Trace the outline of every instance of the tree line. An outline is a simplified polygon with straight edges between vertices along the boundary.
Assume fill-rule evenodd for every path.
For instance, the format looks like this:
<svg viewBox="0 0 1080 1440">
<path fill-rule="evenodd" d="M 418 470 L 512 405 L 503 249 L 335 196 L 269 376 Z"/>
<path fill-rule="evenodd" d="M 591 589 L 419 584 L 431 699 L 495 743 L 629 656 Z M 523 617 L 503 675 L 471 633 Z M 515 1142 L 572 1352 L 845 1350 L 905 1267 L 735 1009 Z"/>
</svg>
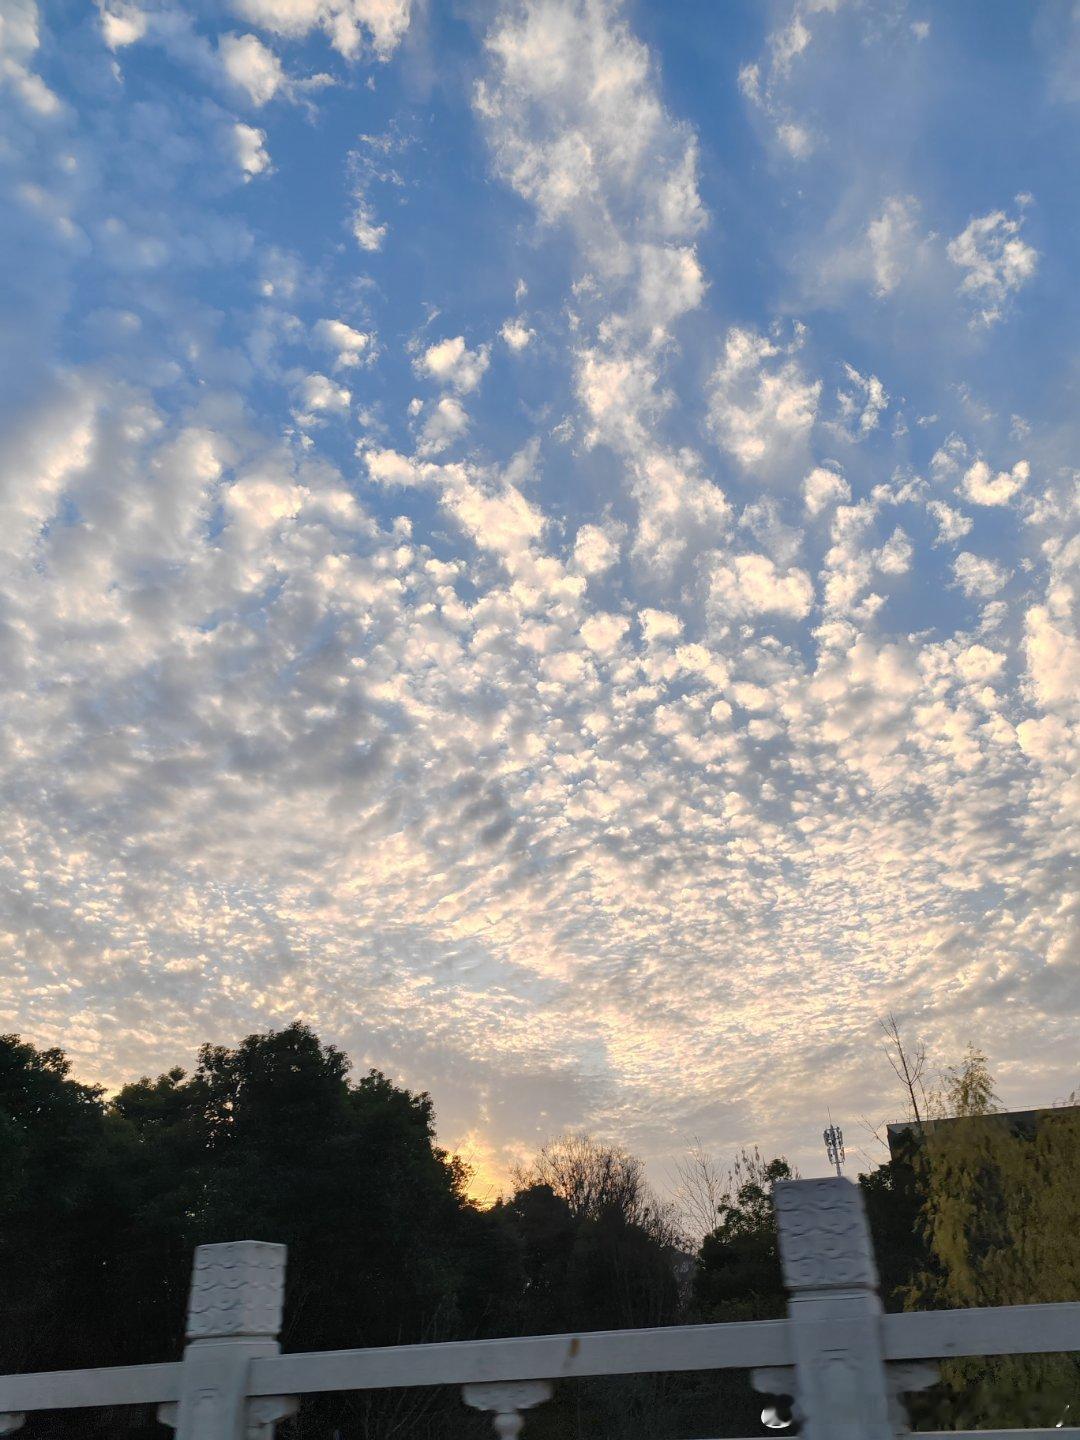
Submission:
<svg viewBox="0 0 1080 1440">
<path fill-rule="evenodd" d="M 227 1046 L 202 1046 L 194 1069 L 138 1079 L 111 1096 L 74 1078 L 64 1052 L 0 1036 L 0 1372 L 138 1363 L 179 1358 L 193 1247 L 201 1243 L 258 1237 L 289 1245 L 283 1348 L 292 1351 L 775 1317 L 786 1313 L 769 1188 L 794 1172 L 784 1158 L 743 1151 L 725 1168 L 696 1146 L 683 1164 L 673 1200 L 651 1193 L 640 1160 L 617 1147 L 572 1134 L 543 1147 L 495 1205 L 482 1209 L 468 1197 L 468 1168 L 437 1144 L 432 1098 L 397 1085 L 376 1069 L 354 1078 L 346 1055 L 300 1023 Z M 1026 1139 L 991 1123 L 996 1100 L 984 1057 L 972 1050 L 933 1103 L 923 1090 L 918 1047 L 907 1049 L 894 1024 L 894 1058 L 908 1064 L 919 1129 L 907 1153 L 860 1176 L 890 1309 L 1080 1298 L 1079 1135 L 1073 1111 Z M 624 1377 L 569 1383 L 528 1419 L 532 1440 L 762 1434 L 761 1402 L 744 1374 L 720 1371 L 697 1375 Z M 1073 1358 L 952 1363 L 941 1386 L 920 1401 L 924 1424 L 1076 1423 L 1062 1407 L 1080 1388 Z M 489 1435 L 490 1419 L 465 1409 L 453 1390 L 310 1397 L 281 1433 L 299 1440 L 428 1440 Z M 26 1439 L 164 1435 L 148 1410 L 32 1416 Z M 924 1125 L 935 1106 L 987 1120 L 958 1129 Z"/>
</svg>

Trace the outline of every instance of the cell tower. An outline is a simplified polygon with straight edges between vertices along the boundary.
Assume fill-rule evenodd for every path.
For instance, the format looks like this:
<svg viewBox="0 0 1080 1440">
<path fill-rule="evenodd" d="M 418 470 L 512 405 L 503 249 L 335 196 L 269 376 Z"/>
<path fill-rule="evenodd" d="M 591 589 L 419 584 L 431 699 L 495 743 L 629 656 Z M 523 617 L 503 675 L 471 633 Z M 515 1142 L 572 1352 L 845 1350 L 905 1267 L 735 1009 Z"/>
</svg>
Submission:
<svg viewBox="0 0 1080 1440">
<path fill-rule="evenodd" d="M 832 1122 L 830 1113 L 830 1123 L 823 1133 L 827 1157 L 830 1163 L 834 1166 L 838 1177 L 842 1177 L 842 1166 L 845 1160 L 845 1151 L 842 1130 Z"/>
</svg>

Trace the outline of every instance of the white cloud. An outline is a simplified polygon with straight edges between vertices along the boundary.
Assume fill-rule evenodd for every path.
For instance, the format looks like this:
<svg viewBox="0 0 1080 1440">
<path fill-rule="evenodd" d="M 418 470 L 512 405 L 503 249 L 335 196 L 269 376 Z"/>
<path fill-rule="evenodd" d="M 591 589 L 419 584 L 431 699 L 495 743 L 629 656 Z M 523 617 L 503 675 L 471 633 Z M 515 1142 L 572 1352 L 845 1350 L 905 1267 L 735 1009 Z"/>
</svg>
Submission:
<svg viewBox="0 0 1080 1440">
<path fill-rule="evenodd" d="M 266 135 L 265 131 L 238 121 L 232 126 L 231 136 L 234 155 L 247 181 L 268 170 L 271 164 L 270 157 L 265 147 Z"/>
<path fill-rule="evenodd" d="M 1076 711 L 1080 704 L 1080 640 L 1055 623 L 1046 606 L 1032 606 L 1026 614 L 1024 643 L 1030 687 L 1037 702 L 1044 708 Z"/>
<path fill-rule="evenodd" d="M 982 460 L 977 460 L 963 475 L 961 490 L 964 496 L 973 503 L 986 506 L 1007 505 L 1026 483 L 1030 476 L 1030 464 L 1025 461 L 1017 462 L 1010 471 L 1003 471 L 994 476 L 988 464 Z"/>
<path fill-rule="evenodd" d="M 574 567 L 582 574 L 589 576 L 598 575 L 607 571 L 617 562 L 619 555 L 619 540 L 603 527 L 587 524 L 580 527 L 576 535 L 573 554 Z"/>
<path fill-rule="evenodd" d="M 100 6 L 100 17 L 103 37 L 107 46 L 114 51 L 138 42 L 146 34 L 148 22 L 146 14 L 135 4 L 119 4 L 114 2 Z"/>
<path fill-rule="evenodd" d="M 1038 252 L 1019 237 L 1023 220 L 1010 218 L 999 209 L 981 217 L 973 218 L 962 232 L 948 243 L 947 252 L 950 260 L 966 272 L 960 286 L 960 293 L 972 298 L 978 307 L 972 322 L 989 325 L 1001 318 L 1006 301 L 1035 275 L 1038 263 Z"/>
<path fill-rule="evenodd" d="M 357 448 L 358 455 L 364 460 L 369 477 L 376 483 L 391 486 L 409 486 L 421 484 L 425 481 L 424 467 L 420 467 L 410 458 L 390 449 L 380 450 L 365 448 L 361 441 Z"/>
<path fill-rule="evenodd" d="M 86 383 L 73 383 L 46 397 L 33 417 L 35 424 L 10 423 L 2 452 L 4 467 L 0 474 L 0 552 L 12 557 L 32 550 L 36 536 L 56 512 L 64 493 L 70 493 L 78 477 L 92 459 L 99 432 L 98 411 L 101 401 L 94 388 Z"/>
<path fill-rule="evenodd" d="M 32 0 L 13 0 L 0 15 L 0 87 L 8 86 L 26 109 L 41 118 L 52 118 L 61 115 L 63 105 L 59 98 L 29 66 L 40 45 L 38 8 Z"/>
<path fill-rule="evenodd" d="M 797 10 L 785 27 L 772 33 L 768 41 L 771 52 L 774 71 L 782 76 L 788 72 L 794 59 L 803 53 L 811 41 L 811 34 L 804 22 L 801 14 Z"/>
<path fill-rule="evenodd" d="M 931 468 L 936 478 L 943 479 L 956 474 L 965 463 L 969 453 L 967 446 L 961 437 L 954 432 L 946 440 L 934 453 L 931 459 Z"/>
<path fill-rule="evenodd" d="M 656 91 L 645 46 L 633 36 L 612 0 L 581 7 L 558 0 L 548 1 L 504 12 L 486 39 L 494 73 L 477 86 L 476 105 L 488 127 L 499 171 L 548 224 L 567 223 L 574 229 L 589 266 L 608 283 L 636 282 L 637 301 L 645 327 L 662 326 L 700 298 L 702 282 L 695 255 L 687 242 L 705 221 L 696 185 L 697 147 L 687 128 L 668 117 Z"/>
<path fill-rule="evenodd" d="M 1046 765 L 1061 765 L 1063 760 L 1070 761 L 1076 747 L 1072 729 L 1059 715 L 1046 715 L 1039 718 L 1029 718 L 1016 725 L 1016 740 L 1024 754 Z"/>
<path fill-rule="evenodd" d="M 535 331 L 527 326 L 519 318 L 509 318 L 501 327 L 500 334 L 507 346 L 514 352 L 519 352 L 526 348 L 535 337 Z"/>
<path fill-rule="evenodd" d="M 870 541 L 870 530 L 876 514 L 876 504 L 872 501 L 861 501 L 856 504 L 838 506 L 833 515 L 830 527 L 830 548 L 825 554 L 822 574 L 824 603 L 827 610 L 836 614 L 857 613 L 869 603 L 863 593 L 871 582 L 874 566 L 874 556 Z"/>
<path fill-rule="evenodd" d="M 980 644 L 973 644 L 956 655 L 956 667 L 963 680 L 970 684 L 984 684 L 998 677 L 1006 663 L 1006 656 Z"/>
<path fill-rule="evenodd" d="M 782 518 L 783 511 L 775 496 L 766 496 L 745 506 L 739 518 L 739 527 L 748 531 L 780 566 L 787 566 L 796 558 L 802 546 L 803 534 L 799 528 L 787 524 Z"/>
<path fill-rule="evenodd" d="M 528 571 L 527 563 L 535 544 L 543 535 L 547 522 L 542 512 L 525 497 L 517 487 L 505 479 L 496 483 L 474 481 L 458 466 L 447 471 L 443 502 L 465 532 L 477 546 L 498 555 L 512 573 Z M 565 660 L 564 665 L 576 665 L 577 661 Z M 552 674 L 553 679 L 567 678 Z"/>
<path fill-rule="evenodd" d="M 460 401 L 452 396 L 443 396 L 434 405 L 427 414 L 421 429 L 421 454 L 432 455 L 440 453 L 466 432 L 469 426 L 469 417 Z"/>
<path fill-rule="evenodd" d="M 683 623 L 679 617 L 671 613 L 651 608 L 645 608 L 639 611 L 638 619 L 646 645 L 660 644 L 675 639 L 682 633 Z"/>
<path fill-rule="evenodd" d="M 296 402 L 295 414 L 299 423 L 305 425 L 319 424 L 323 416 L 332 415 L 344 416 L 348 414 L 351 401 L 351 393 L 346 387 L 339 385 L 324 375 L 318 372 L 298 377 L 294 383 L 293 390 Z"/>
<path fill-rule="evenodd" d="M 409 27 L 411 0 L 232 0 L 234 11 L 250 22 L 273 33 L 295 39 L 303 37 L 316 28 L 322 28 L 333 46 L 347 58 L 355 57 L 367 41 L 378 60 L 387 60 L 400 43 Z"/>
<path fill-rule="evenodd" d="M 228 488 L 224 501 L 224 507 L 233 524 L 242 535 L 245 546 L 263 541 L 267 532 L 282 522 L 292 519 L 299 513 L 305 498 L 303 490 L 279 476 L 254 472 L 239 478 Z"/>
<path fill-rule="evenodd" d="M 760 65 L 753 62 L 747 62 L 740 67 L 737 78 L 738 88 L 745 98 L 755 104 L 762 104 L 761 82 L 762 78 Z"/>
<path fill-rule="evenodd" d="M 805 126 L 788 120 L 777 125 L 776 134 L 784 150 L 795 159 L 803 159 L 809 156 L 815 148 L 813 138 Z"/>
<path fill-rule="evenodd" d="M 474 350 L 468 350 L 463 336 L 458 335 L 432 345 L 413 363 L 417 374 L 426 375 L 440 384 L 452 387 L 460 393 L 468 393 L 476 389 L 489 365 L 490 353 L 488 346 L 481 346 Z"/>
<path fill-rule="evenodd" d="M 886 200 L 882 213 L 869 223 L 866 233 L 875 292 L 880 296 L 886 296 L 896 289 L 909 268 L 920 243 L 916 220 L 917 202 L 913 196 L 894 196 Z"/>
<path fill-rule="evenodd" d="M 943 501 L 933 500 L 927 502 L 927 511 L 938 523 L 938 535 L 934 544 L 953 543 L 961 539 L 969 533 L 973 527 L 972 519 Z"/>
<path fill-rule="evenodd" d="M 372 338 L 370 333 L 358 331 L 339 319 L 322 319 L 315 325 L 313 333 L 317 343 L 335 354 L 335 368 L 350 368 L 358 365 L 371 354 Z"/>
<path fill-rule="evenodd" d="M 956 581 L 963 593 L 970 598 L 989 598 L 1003 588 L 1010 576 L 1002 564 L 987 557 L 981 557 L 965 551 L 958 555 L 953 564 L 953 570 Z"/>
<path fill-rule="evenodd" d="M 802 619 L 810 612 L 814 596 L 812 580 L 804 571 L 793 567 L 782 573 L 768 556 L 757 554 L 745 554 L 715 560 L 709 574 L 709 604 L 716 613 L 729 616 L 769 614 L 783 615 L 793 619 Z"/>
<path fill-rule="evenodd" d="M 353 235 L 361 249 L 373 252 L 380 249 L 387 232 L 387 224 L 379 224 L 372 208 L 365 199 L 358 199 L 353 212 L 351 227 Z"/>
<path fill-rule="evenodd" d="M 862 439 L 878 427 L 881 412 L 888 406 L 889 398 L 880 379 L 872 374 L 864 376 L 850 364 L 845 363 L 844 372 L 853 389 L 849 390 L 838 389 L 840 428 L 852 439 Z"/>
<path fill-rule="evenodd" d="M 278 57 L 253 34 L 227 34 L 218 39 L 218 49 L 224 71 L 231 82 L 244 91 L 255 106 L 260 107 L 269 102 L 285 83 L 285 74 Z"/>
<path fill-rule="evenodd" d="M 772 134 L 785 153 L 796 160 L 805 159 L 816 148 L 815 139 L 804 121 L 793 115 L 790 105 L 785 100 L 794 63 L 809 49 L 813 36 L 807 20 L 812 14 L 833 11 L 837 5 L 817 0 L 793 6 L 785 23 L 768 34 L 766 55 L 761 61 L 744 63 L 738 70 L 737 83 L 742 95 L 772 121 Z"/>
<path fill-rule="evenodd" d="M 359 135 L 357 145 L 348 153 L 347 166 L 351 180 L 353 207 L 350 224 L 354 238 L 361 249 L 371 252 L 380 251 L 388 232 L 388 224 L 380 222 L 369 191 L 376 184 L 402 187 L 406 181 L 390 159 L 408 148 L 408 139 L 392 124 L 384 133 Z"/>
<path fill-rule="evenodd" d="M 661 102 L 648 50 L 631 32 L 616 0 L 579 5 L 563 0 L 539 0 L 534 5 L 504 8 L 486 40 L 491 66 L 476 89 L 476 107 L 486 127 L 499 174 L 534 207 L 542 224 L 566 226 L 576 245 L 581 269 L 574 286 L 575 390 L 585 414 L 585 445 L 610 445 L 623 459 L 640 516 L 632 552 L 639 564 L 668 576 L 695 539 L 700 543 L 724 521 L 727 503 L 688 449 L 672 454 L 658 441 L 652 426 L 670 401 L 661 380 L 671 356 L 674 323 L 700 304 L 707 285 L 692 241 L 706 220 L 697 187 L 698 144 L 689 127 L 672 118 Z"/>
<path fill-rule="evenodd" d="M 803 482 L 803 492 L 805 508 L 811 516 L 817 516 L 831 505 L 839 501 L 847 501 L 851 498 L 850 486 L 841 474 L 834 470 L 822 467 L 816 467 L 808 473 Z"/>
<path fill-rule="evenodd" d="M 884 545 L 874 552 L 874 561 L 881 572 L 890 575 L 898 575 L 906 573 L 910 568 L 914 553 L 914 548 L 909 538 L 901 528 L 897 527 Z"/>
<path fill-rule="evenodd" d="M 683 245 L 642 245 L 639 252 L 640 277 L 637 292 L 640 309 L 659 337 L 667 333 L 668 327 L 682 315 L 697 308 L 700 304 L 706 289 L 703 273 L 694 248 Z"/>
<path fill-rule="evenodd" d="M 795 357 L 798 341 L 785 348 L 757 333 L 733 327 L 726 336 L 724 354 L 711 377 L 709 419 L 717 441 L 745 467 L 769 466 L 801 451 L 813 426 L 822 382 L 808 380 Z"/>
<path fill-rule="evenodd" d="M 621 643 L 629 628 L 630 620 L 624 616 L 599 612 L 583 623 L 580 631 L 582 638 L 591 651 L 604 658 L 610 658 L 619 650 Z"/>
<path fill-rule="evenodd" d="M 576 378 L 578 396 L 592 424 L 587 441 L 591 445 L 602 441 L 616 448 L 629 448 L 644 444 L 646 423 L 664 408 L 665 400 L 658 392 L 658 375 L 655 362 L 647 353 L 612 352 L 609 348 L 589 347 L 578 352 Z"/>
</svg>

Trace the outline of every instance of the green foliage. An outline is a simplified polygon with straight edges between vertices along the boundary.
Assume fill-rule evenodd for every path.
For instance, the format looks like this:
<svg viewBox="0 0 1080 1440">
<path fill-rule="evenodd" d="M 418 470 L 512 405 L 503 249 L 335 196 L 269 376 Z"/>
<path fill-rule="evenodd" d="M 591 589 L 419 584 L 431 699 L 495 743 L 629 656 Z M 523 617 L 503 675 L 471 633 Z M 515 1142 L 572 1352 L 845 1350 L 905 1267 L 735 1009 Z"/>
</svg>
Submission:
<svg viewBox="0 0 1080 1440">
<path fill-rule="evenodd" d="M 298 1024 L 227 1047 L 204 1046 L 193 1074 L 177 1069 L 127 1085 L 106 1105 L 99 1091 L 70 1080 L 65 1057 L 4 1037 L 0 1046 L 0 1371 L 145 1362 L 179 1355 L 193 1247 L 198 1243 L 243 1238 L 273 1239 L 289 1245 L 284 1345 L 294 1350 L 466 1338 L 499 1330 L 505 1322 L 500 1298 L 514 1291 L 519 1270 L 514 1240 L 466 1199 L 464 1169 L 435 1145 L 431 1097 L 409 1093 L 374 1070 L 353 1083 L 345 1056 Z M 299 1434 L 380 1432 L 404 1421 L 438 1434 L 438 1395 L 339 1397 L 306 1404 Z M 75 1431 L 85 1437 L 144 1423 L 147 1436 L 161 1434 L 148 1416 L 82 1416 Z M 59 1417 L 33 1422 L 43 1433 L 68 1434 L 73 1423 Z M 468 1429 L 473 1420 L 455 1402 L 454 1417 Z"/>
<path fill-rule="evenodd" d="M 962 1120 L 940 1121 L 928 1127 L 914 1156 L 923 1197 L 922 1223 L 929 1259 L 907 1290 L 906 1308 L 917 1309 L 1075 1301 L 1080 1295 L 1080 1121 L 1074 1111 L 1043 1112 L 1035 1125 L 1022 1125 L 985 1111 Z M 1080 1364 L 1075 1356 L 953 1361 L 945 1365 L 935 1412 L 959 1427 L 1054 1426 L 1080 1390 Z"/>
<path fill-rule="evenodd" d="M 920 1227 L 923 1199 L 912 1164 L 902 1159 L 894 1159 L 859 1177 L 868 1224 L 871 1231 L 883 1305 L 888 1312 L 904 1309 L 904 1300 L 916 1272 L 925 1269 L 929 1262 L 926 1245 Z"/>
<path fill-rule="evenodd" d="M 521 1276 L 512 1333 L 561 1333 L 668 1324 L 682 1318 L 672 1243 L 662 1212 L 641 1184 L 607 1184 L 607 1180 L 630 1173 L 620 1152 L 578 1136 L 571 1145 L 548 1146 L 521 1178 L 526 1182 L 491 1212 L 516 1240 Z M 529 1417 L 529 1434 L 536 1440 L 573 1440 L 586 1436 L 607 1440 L 626 1440 L 645 1432 L 658 1437 L 678 1435 L 677 1382 L 666 1376 L 632 1376 L 581 1381 L 558 1388 L 554 1402 Z M 541 1172 L 556 1184 L 529 1179 Z"/>
<path fill-rule="evenodd" d="M 783 1156 L 765 1162 L 757 1150 L 739 1152 L 716 1193 L 717 1224 L 701 1243 L 693 1273 L 690 1319 L 713 1323 L 779 1318 L 786 1314 L 786 1297 L 781 1277 L 776 1223 L 771 1191 L 773 1182 L 797 1177 Z M 760 1433 L 760 1414 L 765 1400 L 751 1388 L 748 1377 L 738 1372 L 718 1371 L 697 1380 L 696 1424 L 712 1426 L 707 1433 L 744 1435 Z"/>
<path fill-rule="evenodd" d="M 1000 1103 L 994 1091 L 994 1082 L 986 1055 L 975 1044 L 969 1043 L 961 1064 L 946 1069 L 941 1089 L 934 1092 L 930 1113 L 942 1117 L 967 1117 L 985 1115 L 1000 1110 Z"/>
<path fill-rule="evenodd" d="M 703 1241 L 694 1274 L 693 1295 L 695 1310 L 704 1319 L 716 1321 L 775 1318 L 787 1312 L 782 1281 L 771 1187 L 775 1181 L 793 1178 L 792 1168 L 782 1156 L 764 1163 L 758 1151 L 742 1151 L 733 1164 L 729 1185 L 718 1206 L 719 1223 Z"/>
<path fill-rule="evenodd" d="M 101 1090 L 71 1080 L 69 1063 L 59 1049 L 39 1051 L 12 1035 L 0 1036 L 0 1203 L 4 1220 L 0 1230 L 0 1290 L 6 1313 L 0 1335 L 0 1369 L 80 1364 L 86 1348 L 78 1321 L 89 1314 L 95 1292 L 116 1253 L 109 1230 L 113 1206 L 107 1166 L 108 1150 Z M 55 1302 L 63 1294 L 63 1307 Z"/>
<path fill-rule="evenodd" d="M 203 1046 L 192 1073 L 179 1068 L 126 1085 L 110 1100 L 71 1079 L 65 1056 L 4 1037 L 0 1050 L 0 1371 L 147 1362 L 179 1356 L 193 1247 L 200 1243 L 243 1238 L 273 1239 L 289 1246 L 283 1345 L 291 1351 L 523 1333 L 661 1324 L 680 1318 L 670 1218 L 645 1188 L 639 1161 L 582 1137 L 543 1152 L 565 1195 L 542 1183 L 525 1184 L 509 1200 L 482 1212 L 466 1198 L 467 1171 L 436 1145 L 431 1097 L 408 1092 L 375 1070 L 354 1080 L 345 1055 L 296 1023 L 230 1046 Z M 291 1432 L 298 1436 L 482 1436 L 491 1421 L 464 1409 L 456 1392 L 423 1391 L 309 1398 Z M 666 1381 L 643 1379 L 569 1386 L 542 1422 L 550 1436 L 621 1435 L 633 1417 L 659 1423 Z M 52 1437 L 161 1434 L 148 1412 L 34 1418 L 27 1434 Z"/>
</svg>

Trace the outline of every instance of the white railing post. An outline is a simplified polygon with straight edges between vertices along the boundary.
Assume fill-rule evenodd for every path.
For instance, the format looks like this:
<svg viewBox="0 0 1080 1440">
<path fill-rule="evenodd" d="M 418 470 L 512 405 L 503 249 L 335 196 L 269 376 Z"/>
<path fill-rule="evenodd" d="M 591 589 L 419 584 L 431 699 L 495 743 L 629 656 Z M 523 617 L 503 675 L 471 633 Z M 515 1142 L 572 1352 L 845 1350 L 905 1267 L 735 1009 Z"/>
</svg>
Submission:
<svg viewBox="0 0 1080 1440">
<path fill-rule="evenodd" d="M 843 1178 L 778 1182 L 773 1190 L 784 1284 L 789 1294 L 789 1320 L 794 1366 L 754 1371 L 754 1386 L 765 1393 L 792 1395 L 801 1433 L 808 1440 L 892 1440 L 895 1418 L 882 1350 L 880 1305 L 872 1246 L 858 1186 Z"/>
<path fill-rule="evenodd" d="M 179 1402 L 159 1406 L 158 1419 L 176 1429 L 176 1440 L 272 1440 L 275 1421 L 295 1412 L 297 1401 L 293 1396 L 248 1398 L 249 1367 L 253 1359 L 277 1355 L 284 1290 L 286 1246 L 255 1241 L 198 1246 L 194 1258 Z"/>
</svg>

